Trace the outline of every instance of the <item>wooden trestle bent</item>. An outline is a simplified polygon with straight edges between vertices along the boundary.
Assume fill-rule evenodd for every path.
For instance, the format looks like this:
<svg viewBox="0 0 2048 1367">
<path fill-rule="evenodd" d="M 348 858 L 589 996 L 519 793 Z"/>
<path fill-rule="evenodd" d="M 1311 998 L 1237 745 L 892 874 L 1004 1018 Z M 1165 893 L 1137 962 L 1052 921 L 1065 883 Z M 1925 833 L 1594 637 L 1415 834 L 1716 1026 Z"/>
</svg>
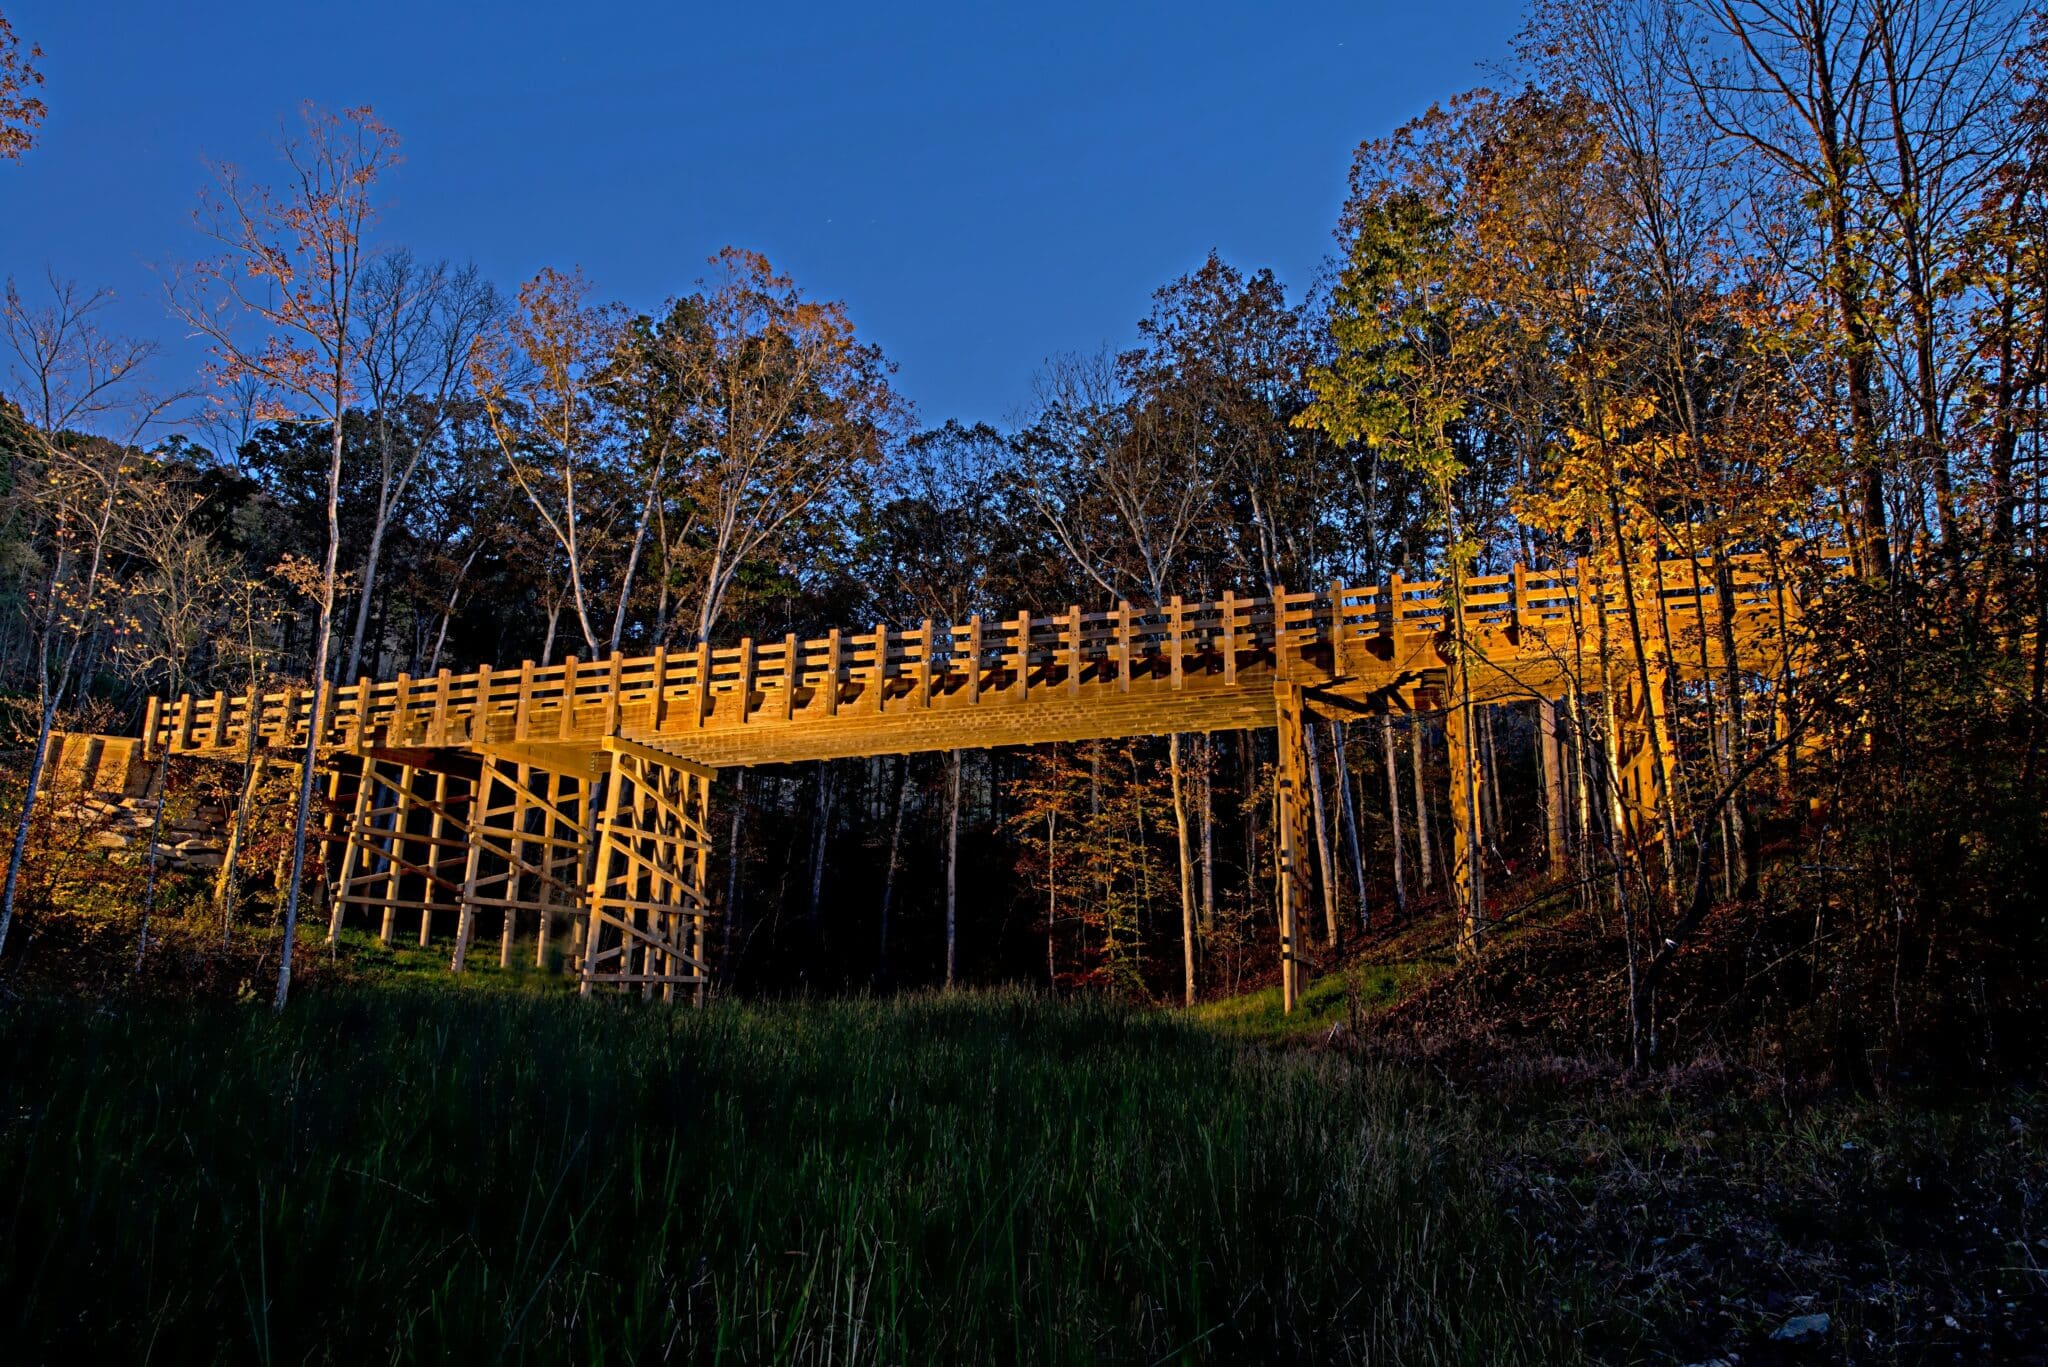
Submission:
<svg viewBox="0 0 2048 1367">
<path fill-rule="evenodd" d="M 310 690 L 150 700 L 143 750 L 242 762 L 253 743 L 271 763 L 290 762 L 312 734 L 330 778 L 318 866 L 330 870 L 330 939 L 352 911 L 375 914 L 384 943 L 392 943 L 402 913 L 418 912 L 422 946 L 444 911 L 455 935 L 450 967 L 462 971 L 480 927 L 499 930 L 501 963 L 510 964 L 521 917 L 534 917 L 536 963 L 547 964 L 557 917 L 576 929 L 569 955 L 583 991 L 608 985 L 703 999 L 713 961 L 710 793 L 719 768 L 861 756 L 1270 727 L 1279 732 L 1278 869 L 1283 996 L 1291 1009 L 1298 990 L 1299 940 L 1307 899 L 1304 717 L 1444 710 L 1455 766 L 1478 763 L 1449 685 L 1446 586 L 1394 577 L 1389 583 L 1162 604 L 894 628 L 613 658 L 354 684 L 331 691 L 314 717 Z M 1558 700 L 1582 677 L 1604 613 L 1616 698 L 1618 769 L 1633 818 L 1652 828 L 1672 775 L 1663 681 L 1721 670 L 1724 636 L 1737 641 L 1746 670 L 1774 677 L 1792 671 L 1801 585 L 1760 554 L 1739 559 L 1726 602 L 1686 558 L 1634 568 L 1656 629 L 1640 658 L 1614 643 L 1631 641 L 1615 568 L 1588 564 L 1469 578 L 1463 600 L 1470 703 Z M 1462 882 L 1478 844 L 1477 813 L 1454 801 L 1452 867 Z"/>
</svg>

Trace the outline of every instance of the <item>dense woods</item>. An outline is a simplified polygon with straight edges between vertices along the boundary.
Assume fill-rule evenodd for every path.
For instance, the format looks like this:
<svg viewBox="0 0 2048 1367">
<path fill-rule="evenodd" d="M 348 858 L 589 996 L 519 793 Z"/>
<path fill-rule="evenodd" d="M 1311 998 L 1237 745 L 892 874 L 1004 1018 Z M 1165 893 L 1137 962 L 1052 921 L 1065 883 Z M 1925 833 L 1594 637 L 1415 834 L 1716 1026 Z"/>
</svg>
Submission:
<svg viewBox="0 0 2048 1367">
<path fill-rule="evenodd" d="M 81 848 L 41 796 L 54 732 L 135 731 L 146 699 L 761 639 L 1328 583 L 1445 580 L 1527 566 L 1602 565 L 1633 603 L 1647 563 L 1690 556 L 1704 587 L 1729 594 L 1738 557 L 1760 555 L 1801 587 L 1808 671 L 1776 674 L 1726 639 L 1692 677 L 1623 678 L 1656 622 L 1587 623 L 1568 698 L 1475 713 L 1485 780 L 1462 794 L 1432 716 L 1312 726 L 1313 958 L 1325 969 L 1394 934 L 1489 957 L 1443 989 L 1445 1008 L 1638 1061 L 1768 1040 L 1841 1070 L 1921 1054 L 1995 1068 L 2039 1001 L 2048 580 L 2041 544 L 2048 374 L 2048 18 L 1994 0 L 1542 0 L 1508 70 L 1358 148 L 1327 279 L 1306 285 L 1216 254 L 1159 286 L 1128 347 L 1054 357 L 1033 380 L 1031 410 L 1003 429 L 921 418 L 854 314 L 740 245 L 677 267 L 672 296 L 615 301 L 566 260 L 524 281 L 490 281 L 452 243 L 393 242 L 378 218 L 402 144 L 368 109 L 304 109 L 266 166 L 217 166 L 162 277 L 168 328 L 205 338 L 212 364 L 197 383 L 163 365 L 152 340 L 112 335 L 95 285 L 21 272 L 4 292 L 0 664 L 15 740 L 0 964 L 74 983 L 278 981 L 309 882 L 291 827 L 323 818 L 309 766 L 296 783 L 172 770 L 165 805 L 268 815 L 219 873 L 176 877 Z M 1175 1003 L 1228 994 L 1270 979 L 1275 849 L 1270 738 L 1227 733 L 763 768 L 720 782 L 721 980 L 734 994 L 1009 982 Z M 1632 688 L 1669 712 L 1669 799 L 1647 824 L 1622 801 L 1615 699 Z M 0 158 L 33 149 L 37 55 L 0 23 Z M 1470 904 L 1451 906 L 1451 806 L 1479 814 Z"/>
</svg>

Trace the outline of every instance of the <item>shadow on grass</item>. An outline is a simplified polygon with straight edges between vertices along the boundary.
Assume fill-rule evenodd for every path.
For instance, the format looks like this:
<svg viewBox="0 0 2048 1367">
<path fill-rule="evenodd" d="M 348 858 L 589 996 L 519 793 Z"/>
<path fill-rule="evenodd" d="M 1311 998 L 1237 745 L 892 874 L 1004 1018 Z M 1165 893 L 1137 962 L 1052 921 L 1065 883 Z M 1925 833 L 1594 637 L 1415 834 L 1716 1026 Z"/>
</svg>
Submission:
<svg viewBox="0 0 2048 1367">
<path fill-rule="evenodd" d="M 1457 1109 L 1417 1080 L 1333 1058 L 1248 1048 L 1171 1017 L 1008 994 L 672 1010 L 508 991 L 421 992 L 387 981 L 383 989 L 310 995 L 279 1020 L 254 1010 L 20 1005 L 0 1015 L 8 1064 L 0 1073 L 0 1320 L 16 1360 L 721 1359 L 736 1361 L 1283 1361 L 1365 1356 L 1404 1363 L 1558 1361 L 1571 1347 L 1532 1281 L 1532 1249 L 1492 1196 Z"/>
</svg>

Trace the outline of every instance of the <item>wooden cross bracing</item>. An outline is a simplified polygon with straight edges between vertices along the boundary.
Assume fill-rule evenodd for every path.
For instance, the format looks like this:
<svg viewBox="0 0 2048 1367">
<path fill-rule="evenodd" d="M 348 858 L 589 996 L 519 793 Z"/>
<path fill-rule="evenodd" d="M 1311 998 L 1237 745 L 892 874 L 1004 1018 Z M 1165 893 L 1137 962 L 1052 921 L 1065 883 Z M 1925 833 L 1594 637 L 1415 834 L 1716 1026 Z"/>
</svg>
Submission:
<svg viewBox="0 0 2048 1367">
<path fill-rule="evenodd" d="M 639 986 L 644 994 L 673 1000 L 680 986 L 701 1003 L 710 978 L 706 929 L 712 908 L 708 879 L 710 850 L 709 799 L 713 770 L 625 740 L 609 744 L 610 766 L 604 781 L 603 812 L 585 904 L 588 918 L 580 969 L 581 989 L 587 995 L 595 985 Z"/>
</svg>

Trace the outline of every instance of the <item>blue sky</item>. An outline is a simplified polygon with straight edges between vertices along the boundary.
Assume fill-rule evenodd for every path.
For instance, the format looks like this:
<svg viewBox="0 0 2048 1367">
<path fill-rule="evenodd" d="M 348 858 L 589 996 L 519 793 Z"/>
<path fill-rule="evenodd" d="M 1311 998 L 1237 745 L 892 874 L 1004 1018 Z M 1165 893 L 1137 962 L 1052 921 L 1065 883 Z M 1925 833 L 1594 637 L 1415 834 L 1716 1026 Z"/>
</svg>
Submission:
<svg viewBox="0 0 2048 1367">
<path fill-rule="evenodd" d="M 1152 291 L 1217 249 L 1242 267 L 1269 265 L 1298 289 L 1327 257 L 1352 149 L 1450 94 L 1487 80 L 1520 23 L 1512 3 L 828 5 L 304 3 L 203 0 L 197 4 L 0 0 L 20 36 L 43 46 L 50 117 L 41 145 L 20 166 L 0 167 L 0 270 L 28 281 L 45 269 L 119 292 L 118 326 L 164 339 L 166 379 L 187 380 L 200 356 L 163 315 L 149 264 L 199 252 L 189 217 L 210 157 L 268 172 L 278 122 L 306 98 L 334 106 L 368 103 L 403 136 L 406 161 L 390 182 L 383 239 L 478 265 L 509 287 L 544 265 L 581 266 L 603 294 L 645 309 L 691 286 L 721 244 L 756 247 L 815 296 L 844 298 L 861 333 L 883 344 L 922 419 L 1005 420 L 1028 399 L 1032 373 L 1049 354 L 1127 343 Z"/>
</svg>

